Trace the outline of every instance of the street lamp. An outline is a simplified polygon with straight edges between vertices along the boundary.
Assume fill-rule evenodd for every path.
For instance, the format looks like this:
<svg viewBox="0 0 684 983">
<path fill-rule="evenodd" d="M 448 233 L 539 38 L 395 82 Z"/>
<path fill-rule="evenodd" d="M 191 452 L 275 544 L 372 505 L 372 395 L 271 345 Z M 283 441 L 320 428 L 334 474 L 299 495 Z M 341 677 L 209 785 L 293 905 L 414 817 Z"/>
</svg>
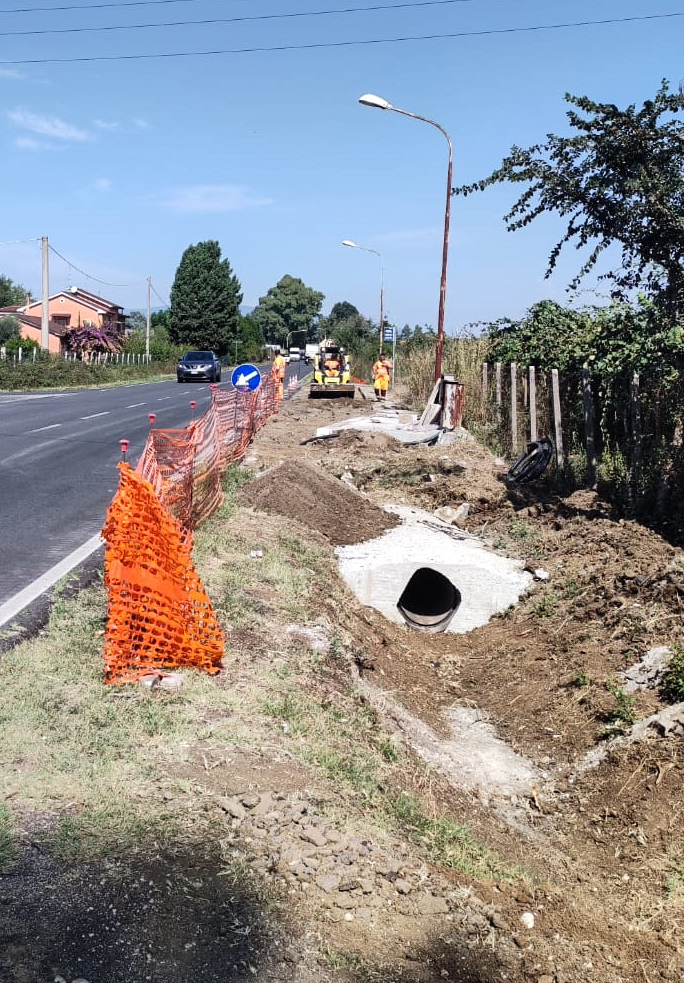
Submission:
<svg viewBox="0 0 684 983">
<path fill-rule="evenodd" d="M 345 246 L 361 249 L 373 253 L 379 257 L 381 262 L 381 280 L 380 303 L 380 338 L 379 351 L 382 355 L 384 343 L 384 269 L 382 265 L 382 260 L 380 252 L 369 247 L 365 247 L 358 244 L 351 240 L 346 239 L 341 242 Z"/>
<path fill-rule="evenodd" d="M 376 108 L 393 111 L 428 123 L 440 130 L 447 140 L 449 149 L 446 203 L 444 225 L 443 250 L 437 334 L 437 342 L 435 360 L 435 381 L 438 381 L 442 373 L 442 361 L 444 342 L 444 321 L 447 269 L 450 215 L 452 187 L 453 152 L 451 139 L 447 131 L 437 122 L 424 116 L 407 111 L 394 106 L 382 97 L 372 94 L 365 94 L 358 99 L 361 104 Z"/>
</svg>

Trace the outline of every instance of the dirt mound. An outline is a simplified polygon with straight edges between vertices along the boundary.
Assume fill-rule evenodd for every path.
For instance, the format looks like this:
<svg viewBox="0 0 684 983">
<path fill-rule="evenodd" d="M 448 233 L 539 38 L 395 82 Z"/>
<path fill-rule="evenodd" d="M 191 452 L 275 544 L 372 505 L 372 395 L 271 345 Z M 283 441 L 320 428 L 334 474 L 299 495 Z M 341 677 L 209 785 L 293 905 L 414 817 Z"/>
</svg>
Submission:
<svg viewBox="0 0 684 983">
<path fill-rule="evenodd" d="M 327 476 L 301 463 L 289 461 L 265 473 L 244 487 L 240 496 L 242 503 L 295 520 L 321 533 L 334 545 L 348 545 L 374 538 L 399 523 L 396 517 L 373 505 L 341 481 Z"/>
</svg>

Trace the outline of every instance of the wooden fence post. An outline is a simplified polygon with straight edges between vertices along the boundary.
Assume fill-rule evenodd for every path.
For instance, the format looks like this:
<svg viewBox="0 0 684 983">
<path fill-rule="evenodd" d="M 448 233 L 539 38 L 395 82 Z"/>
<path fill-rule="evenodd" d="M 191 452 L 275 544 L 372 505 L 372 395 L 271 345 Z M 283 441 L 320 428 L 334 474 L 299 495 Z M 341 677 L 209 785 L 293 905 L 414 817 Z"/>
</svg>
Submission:
<svg viewBox="0 0 684 983">
<path fill-rule="evenodd" d="M 635 371 L 632 377 L 630 392 L 630 400 L 633 443 L 633 458 L 631 472 L 633 486 L 638 495 L 641 479 L 643 456 L 643 447 L 640 400 L 640 378 L 639 373 Z"/>
<path fill-rule="evenodd" d="M 486 403 L 488 395 L 488 364 L 483 362 L 482 369 L 482 400 Z"/>
<path fill-rule="evenodd" d="M 502 394 L 502 364 L 498 361 L 495 366 L 496 372 L 496 402 L 497 422 L 497 426 L 500 426 L 501 422 Z"/>
<path fill-rule="evenodd" d="M 562 469 L 564 465 L 564 453 L 559 386 L 559 375 L 557 369 L 553 369 L 551 373 L 552 385 L 552 396 L 554 420 L 557 469 Z"/>
<path fill-rule="evenodd" d="M 591 390 L 591 374 L 588 367 L 583 367 L 582 372 L 582 382 L 584 409 L 585 437 L 589 485 L 592 489 L 596 488 L 597 478 L 597 463 L 595 449 L 594 416 L 593 400 Z"/>
<path fill-rule="evenodd" d="M 511 394 L 511 441 L 513 455 L 517 454 L 518 448 L 517 423 L 517 367 L 515 362 L 512 362 L 510 366 Z"/>
<path fill-rule="evenodd" d="M 530 426 L 530 440 L 534 443 L 537 439 L 537 424 L 536 401 L 536 374 L 534 365 L 528 366 L 529 384 L 529 404 Z"/>
</svg>

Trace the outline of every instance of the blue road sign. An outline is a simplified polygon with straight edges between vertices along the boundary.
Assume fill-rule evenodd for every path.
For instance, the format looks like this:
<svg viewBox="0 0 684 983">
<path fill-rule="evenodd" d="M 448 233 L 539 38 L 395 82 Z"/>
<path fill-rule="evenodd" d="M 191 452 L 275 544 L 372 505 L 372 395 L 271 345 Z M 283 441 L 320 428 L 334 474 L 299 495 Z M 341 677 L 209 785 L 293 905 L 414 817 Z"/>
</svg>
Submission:
<svg viewBox="0 0 684 983">
<path fill-rule="evenodd" d="M 238 391 L 245 392 L 256 390 L 259 386 L 261 382 L 261 372 L 255 365 L 248 363 L 244 363 L 234 368 L 231 377 L 231 381 L 233 385 Z"/>
</svg>

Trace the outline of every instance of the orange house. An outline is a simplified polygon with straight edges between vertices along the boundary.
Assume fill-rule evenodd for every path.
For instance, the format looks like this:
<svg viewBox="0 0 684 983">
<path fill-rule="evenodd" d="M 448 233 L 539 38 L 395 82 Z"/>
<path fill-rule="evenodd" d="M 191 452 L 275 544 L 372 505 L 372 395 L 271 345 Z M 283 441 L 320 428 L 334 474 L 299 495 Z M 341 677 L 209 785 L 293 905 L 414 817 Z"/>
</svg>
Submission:
<svg viewBox="0 0 684 983">
<path fill-rule="evenodd" d="M 73 285 L 67 290 L 51 295 L 48 300 L 49 321 L 64 328 L 91 326 L 101 328 L 107 323 L 114 324 L 125 330 L 126 317 L 121 306 Z M 19 312 L 40 318 L 42 313 L 42 300 L 38 300 L 19 308 Z"/>
<path fill-rule="evenodd" d="M 10 317 L 19 322 L 22 337 L 35 341 L 41 346 L 42 340 L 42 318 L 25 314 L 16 308 L 12 307 L 0 309 L 0 321 L 5 317 Z M 48 350 L 52 353 L 60 353 L 63 349 L 63 336 L 66 330 L 64 326 L 51 319 L 48 325 Z"/>
</svg>

